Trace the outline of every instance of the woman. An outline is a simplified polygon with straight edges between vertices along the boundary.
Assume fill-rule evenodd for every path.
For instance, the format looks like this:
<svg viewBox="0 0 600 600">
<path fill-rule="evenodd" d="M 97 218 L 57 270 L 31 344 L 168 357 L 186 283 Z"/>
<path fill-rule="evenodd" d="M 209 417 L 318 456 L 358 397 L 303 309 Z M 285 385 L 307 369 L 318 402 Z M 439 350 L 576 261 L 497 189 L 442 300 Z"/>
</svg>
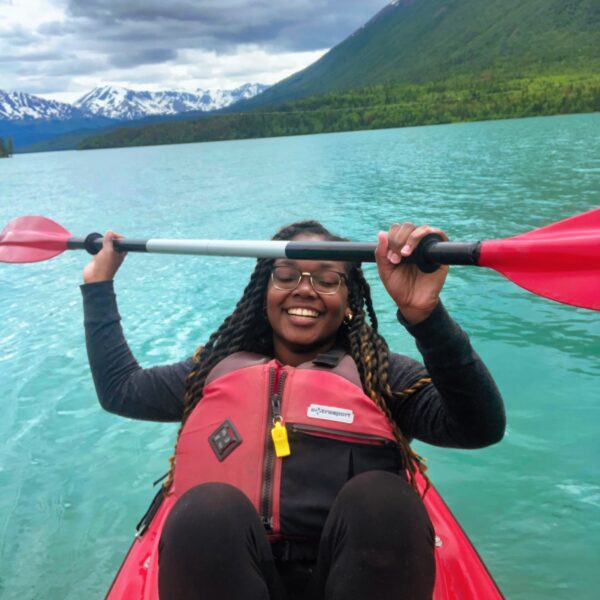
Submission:
<svg viewBox="0 0 600 600">
<path fill-rule="evenodd" d="M 408 444 L 412 438 L 447 447 L 474 448 L 496 443 L 503 437 L 505 422 L 502 400 L 489 373 L 471 347 L 468 338 L 447 313 L 438 298 L 448 271 L 446 266 L 428 275 L 403 261 L 428 233 L 445 234 L 436 228 L 403 223 L 379 234 L 376 257 L 379 276 L 398 309 L 398 320 L 414 336 L 427 368 L 404 356 L 390 353 L 379 333 L 368 286 L 358 264 L 311 260 L 260 259 L 235 310 L 191 359 L 174 365 L 143 370 L 132 356 L 122 335 L 111 282 L 124 258 L 112 249 L 113 232 L 106 233 L 103 249 L 85 269 L 83 290 L 88 353 L 100 402 L 108 410 L 131 418 L 183 421 L 165 490 L 178 498 L 162 532 L 159 563 L 160 599 L 206 597 L 261 599 L 292 597 L 321 598 L 431 598 L 435 577 L 434 532 L 414 482 L 425 466 Z M 284 227 L 273 239 L 285 240 L 314 239 L 339 240 L 315 221 L 307 221 Z M 261 426 L 267 432 L 266 443 L 255 437 Z M 263 402 L 262 389 L 268 389 L 268 399 Z"/>
</svg>

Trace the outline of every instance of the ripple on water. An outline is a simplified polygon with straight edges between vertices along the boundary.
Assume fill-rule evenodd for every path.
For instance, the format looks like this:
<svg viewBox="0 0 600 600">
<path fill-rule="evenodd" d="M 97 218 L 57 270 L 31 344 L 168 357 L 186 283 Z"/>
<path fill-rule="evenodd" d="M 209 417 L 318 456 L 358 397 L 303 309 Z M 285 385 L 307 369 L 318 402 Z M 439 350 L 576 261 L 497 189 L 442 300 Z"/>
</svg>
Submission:
<svg viewBox="0 0 600 600">
<path fill-rule="evenodd" d="M 600 205 L 598 115 L 577 116 L 264 140 L 101 151 L 21 155 L 1 166 L 8 202 L 0 202 L 0 224 L 10 221 L 17 205 L 22 213 L 47 213 L 78 235 L 112 228 L 134 237 L 268 239 L 282 224 L 304 218 L 319 218 L 335 232 L 366 241 L 394 221 L 409 220 L 442 226 L 454 240 L 500 239 L 536 228 Z M 167 469 L 178 425 L 135 422 L 101 411 L 86 363 L 79 284 L 88 256 L 73 251 L 43 264 L 0 267 L 0 487 L 0 594 L 4 598 L 91 598 L 103 596 L 132 538 L 133 528 L 154 494 L 151 483 Z M 419 452 L 430 458 L 432 478 L 477 546 L 507 597 L 516 600 L 589 598 L 597 596 L 598 495 L 597 395 L 599 322 L 596 314 L 543 300 L 485 269 L 452 268 L 443 295 L 446 306 L 466 331 L 492 371 L 506 400 L 509 428 L 504 443 L 470 453 L 418 445 Z M 232 311 L 254 265 L 254 260 L 131 255 L 118 275 L 116 285 L 123 326 L 134 354 L 144 366 L 186 359 Z M 383 331 L 393 349 L 419 357 L 411 337 L 396 324 L 394 307 L 377 281 L 374 266 L 365 265 Z"/>
<path fill-rule="evenodd" d="M 572 481 L 568 481 L 561 484 L 557 484 L 557 488 L 564 492 L 568 496 L 581 503 L 588 504 L 597 508 L 600 508 L 600 485 L 585 483 L 579 483 Z"/>
</svg>

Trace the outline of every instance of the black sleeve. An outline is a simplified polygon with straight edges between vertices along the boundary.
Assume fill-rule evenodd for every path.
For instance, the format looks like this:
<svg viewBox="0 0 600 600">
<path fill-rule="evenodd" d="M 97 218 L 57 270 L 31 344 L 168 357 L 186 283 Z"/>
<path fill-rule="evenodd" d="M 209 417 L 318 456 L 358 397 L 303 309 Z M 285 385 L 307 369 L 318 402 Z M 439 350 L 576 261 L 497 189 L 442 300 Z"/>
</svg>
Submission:
<svg viewBox="0 0 600 600">
<path fill-rule="evenodd" d="M 389 376 L 392 389 L 401 390 L 410 386 L 421 377 L 431 377 L 432 382 L 405 400 L 396 400 L 391 408 L 392 415 L 406 436 L 439 446 L 462 448 L 478 448 L 493 444 L 501 440 L 505 429 L 505 413 L 502 397 L 490 373 L 471 345 L 468 336 L 450 316 L 441 303 L 426 320 L 414 326 L 403 323 L 410 334 L 415 338 L 417 346 L 424 359 L 425 367 L 409 357 L 391 353 Z M 402 316 L 398 315 L 399 321 L 403 322 Z"/>
<path fill-rule="evenodd" d="M 130 418 L 158 421 L 180 421 L 183 416 L 185 380 L 193 365 L 192 359 L 170 365 L 145 369 L 140 366 L 131 352 L 123 334 L 112 281 L 81 285 L 84 310 L 84 324 L 88 357 L 99 401 L 105 410 Z"/>
</svg>

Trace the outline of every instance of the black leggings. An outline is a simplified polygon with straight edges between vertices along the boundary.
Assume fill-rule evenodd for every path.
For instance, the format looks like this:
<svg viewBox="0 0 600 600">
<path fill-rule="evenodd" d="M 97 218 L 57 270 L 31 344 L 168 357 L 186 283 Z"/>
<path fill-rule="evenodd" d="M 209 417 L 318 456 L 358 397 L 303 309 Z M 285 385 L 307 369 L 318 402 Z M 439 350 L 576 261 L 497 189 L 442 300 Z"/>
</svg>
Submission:
<svg viewBox="0 0 600 600">
<path fill-rule="evenodd" d="M 227 600 L 282 600 L 289 598 L 340 600 L 376 598 L 380 600 L 419 600 L 431 598 L 435 579 L 434 531 L 422 501 L 403 478 L 385 471 L 372 471 L 355 476 L 342 489 L 332 507 L 322 533 L 317 560 L 308 581 L 303 584 L 287 581 L 290 565 L 276 561 L 258 514 L 247 497 L 235 487 L 220 483 L 202 484 L 186 492 L 174 506 L 166 522 L 161 539 L 159 559 L 159 591 L 161 600 L 222 599 Z"/>
</svg>

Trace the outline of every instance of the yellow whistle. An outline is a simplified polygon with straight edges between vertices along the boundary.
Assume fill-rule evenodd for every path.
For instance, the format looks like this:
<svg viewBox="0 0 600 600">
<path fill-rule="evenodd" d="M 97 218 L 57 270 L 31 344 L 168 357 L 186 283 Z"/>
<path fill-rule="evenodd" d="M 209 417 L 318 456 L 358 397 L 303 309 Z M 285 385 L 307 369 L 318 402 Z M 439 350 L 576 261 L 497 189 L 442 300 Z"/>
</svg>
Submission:
<svg viewBox="0 0 600 600">
<path fill-rule="evenodd" d="M 276 421 L 271 431 L 272 439 L 273 439 L 276 456 L 282 458 L 290 455 L 291 453 L 286 428 L 280 421 Z"/>
</svg>

